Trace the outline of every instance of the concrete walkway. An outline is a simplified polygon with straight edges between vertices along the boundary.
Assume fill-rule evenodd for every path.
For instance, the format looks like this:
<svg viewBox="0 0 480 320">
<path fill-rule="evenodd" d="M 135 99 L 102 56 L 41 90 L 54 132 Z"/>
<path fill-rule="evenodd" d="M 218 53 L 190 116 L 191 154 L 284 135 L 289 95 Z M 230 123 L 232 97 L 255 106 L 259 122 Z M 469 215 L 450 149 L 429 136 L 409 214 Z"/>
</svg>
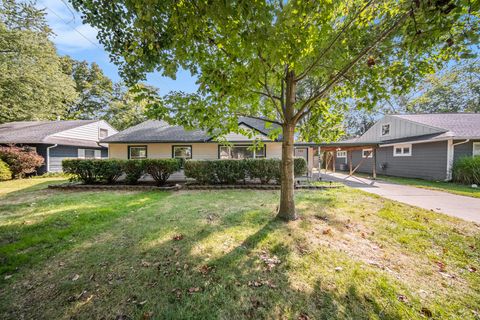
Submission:
<svg viewBox="0 0 480 320">
<path fill-rule="evenodd" d="M 368 179 L 354 176 L 349 178 L 346 174 L 338 173 L 329 173 L 325 174 L 321 174 L 322 180 L 341 182 L 348 186 L 382 196 L 382 197 L 433 211 L 442 213 L 469 221 L 480 223 L 480 198 L 475 198 L 448 193 L 409 186 L 382 181 L 375 181 Z"/>
</svg>

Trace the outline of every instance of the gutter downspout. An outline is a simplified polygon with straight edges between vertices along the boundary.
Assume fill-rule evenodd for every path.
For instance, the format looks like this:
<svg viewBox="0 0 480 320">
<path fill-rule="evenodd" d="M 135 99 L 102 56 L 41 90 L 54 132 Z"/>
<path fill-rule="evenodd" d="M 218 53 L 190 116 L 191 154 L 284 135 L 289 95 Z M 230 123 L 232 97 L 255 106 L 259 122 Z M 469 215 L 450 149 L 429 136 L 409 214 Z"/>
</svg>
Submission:
<svg viewBox="0 0 480 320">
<path fill-rule="evenodd" d="M 47 154 L 47 164 L 46 168 L 47 170 L 45 171 L 50 172 L 50 149 L 53 148 L 57 147 L 59 145 L 57 144 L 52 145 L 54 146 L 50 146 L 46 148 Z"/>
<path fill-rule="evenodd" d="M 447 179 L 445 180 L 450 181 L 452 178 L 452 171 L 453 167 L 454 157 L 455 146 L 456 146 L 467 143 L 471 140 L 470 139 L 466 139 L 466 140 L 455 143 L 452 143 L 454 139 L 452 139 L 448 141 L 448 148 L 447 153 L 448 151 L 447 158 L 448 156 L 447 169 Z"/>
</svg>

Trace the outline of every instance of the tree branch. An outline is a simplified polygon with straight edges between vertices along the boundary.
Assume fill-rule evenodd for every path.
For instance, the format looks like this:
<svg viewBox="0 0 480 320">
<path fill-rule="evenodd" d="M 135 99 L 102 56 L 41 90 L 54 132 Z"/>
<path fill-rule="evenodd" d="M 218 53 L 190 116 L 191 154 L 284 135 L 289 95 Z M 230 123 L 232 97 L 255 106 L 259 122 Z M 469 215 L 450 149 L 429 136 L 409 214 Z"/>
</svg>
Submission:
<svg viewBox="0 0 480 320">
<path fill-rule="evenodd" d="M 381 42 L 400 26 L 404 22 L 411 12 L 410 10 L 401 16 L 394 24 L 383 31 L 371 44 L 366 47 L 352 60 L 345 66 L 328 82 L 324 88 L 318 91 L 312 96 L 304 102 L 297 113 L 294 118 L 295 121 L 298 121 L 306 115 L 311 109 L 311 105 L 320 98 L 328 92 L 331 88 L 335 86 L 340 79 L 355 65 Z"/>
<path fill-rule="evenodd" d="M 301 80 L 307 76 L 311 70 L 315 68 L 325 55 L 334 45 L 338 40 L 346 31 L 355 20 L 359 17 L 361 13 L 367 9 L 373 2 L 373 0 L 370 0 L 354 17 L 354 18 L 347 23 L 334 38 L 326 48 L 320 54 L 315 61 L 300 74 L 299 75 L 296 79 L 297 82 Z"/>
</svg>

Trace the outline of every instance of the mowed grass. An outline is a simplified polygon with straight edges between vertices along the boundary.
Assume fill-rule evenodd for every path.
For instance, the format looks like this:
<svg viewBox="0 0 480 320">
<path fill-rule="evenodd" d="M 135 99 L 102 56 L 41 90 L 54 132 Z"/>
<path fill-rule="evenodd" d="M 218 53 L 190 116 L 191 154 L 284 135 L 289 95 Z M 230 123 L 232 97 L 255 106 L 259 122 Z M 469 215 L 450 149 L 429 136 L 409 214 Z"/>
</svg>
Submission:
<svg viewBox="0 0 480 320">
<path fill-rule="evenodd" d="M 18 188 L 0 196 L 0 318 L 5 319 L 361 319 L 477 319 L 480 311 L 480 227 L 474 224 L 390 201 L 348 188 L 297 192 L 297 206 L 301 219 L 287 224 L 274 219 L 279 192 L 246 190 L 161 192 L 68 192 L 42 189 L 49 180 L 22 182 Z"/>
</svg>

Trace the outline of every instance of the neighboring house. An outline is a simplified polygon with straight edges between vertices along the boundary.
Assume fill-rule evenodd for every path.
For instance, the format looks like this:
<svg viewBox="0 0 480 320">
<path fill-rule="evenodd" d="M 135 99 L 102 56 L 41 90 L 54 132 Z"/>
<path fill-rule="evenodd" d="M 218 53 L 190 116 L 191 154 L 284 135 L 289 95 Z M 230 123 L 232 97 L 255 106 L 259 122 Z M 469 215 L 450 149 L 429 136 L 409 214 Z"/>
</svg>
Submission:
<svg viewBox="0 0 480 320">
<path fill-rule="evenodd" d="M 253 131 L 253 138 L 237 133 L 228 134 L 222 138 L 230 144 L 221 143 L 217 141 L 203 130 L 188 130 L 180 126 L 172 126 L 164 121 L 150 120 L 129 128 L 101 141 L 109 144 L 109 157 L 116 159 L 172 158 L 196 159 L 201 160 L 228 159 L 261 158 L 281 158 L 282 143 L 281 138 L 277 140 L 272 140 L 268 137 L 272 130 L 278 130 L 280 126 L 277 122 L 251 117 L 239 117 L 239 127 Z M 305 156 L 307 160 L 312 160 L 307 157 L 306 148 L 299 148 L 296 152 L 296 156 Z M 262 147 L 252 151 L 253 140 L 260 140 L 264 143 Z M 180 172 L 171 176 L 171 180 L 182 180 L 186 177 Z"/>
<path fill-rule="evenodd" d="M 402 115 L 388 115 L 377 122 L 359 138 L 341 142 L 328 144 L 320 144 L 321 150 L 326 151 L 335 150 L 334 161 L 336 169 L 344 169 L 358 166 L 358 172 L 372 172 L 374 166 L 377 173 L 394 176 L 418 178 L 433 180 L 451 180 L 453 162 L 463 156 L 480 155 L 480 114 L 455 113 L 457 114 L 424 114 Z"/>
<path fill-rule="evenodd" d="M 102 120 L 72 120 L 70 121 L 25 121 L 0 124 L 0 145 L 8 145 L 12 144 L 29 148 L 34 150 L 45 159 L 45 163 L 37 172 L 41 174 L 48 172 L 58 172 L 62 171 L 62 160 L 68 158 L 97 158 L 99 159 L 108 157 L 108 149 L 106 145 L 100 145 L 98 141 L 118 132 L 106 122 Z"/>
</svg>

